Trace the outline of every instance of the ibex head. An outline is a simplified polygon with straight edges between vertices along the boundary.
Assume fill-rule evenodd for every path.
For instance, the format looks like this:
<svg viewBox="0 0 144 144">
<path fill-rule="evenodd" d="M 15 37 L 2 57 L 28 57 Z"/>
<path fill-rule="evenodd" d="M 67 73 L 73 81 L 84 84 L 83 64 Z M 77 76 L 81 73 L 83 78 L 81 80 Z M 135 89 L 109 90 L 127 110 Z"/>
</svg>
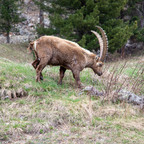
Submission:
<svg viewBox="0 0 144 144">
<path fill-rule="evenodd" d="M 90 31 L 95 34 L 98 39 L 100 47 L 100 57 L 97 57 L 97 55 L 94 59 L 94 61 L 92 67 L 91 67 L 96 74 L 100 76 L 102 75 L 102 69 L 103 63 L 105 59 L 108 47 L 108 40 L 106 34 L 102 28 L 98 26 L 96 26 L 100 31 L 102 35 L 102 38 L 97 32 L 93 31 Z"/>
<path fill-rule="evenodd" d="M 102 61 L 101 62 L 99 56 L 98 58 L 96 57 L 93 62 L 93 64 L 91 68 L 92 68 L 95 73 L 96 74 L 100 76 L 102 75 L 102 66 L 104 65 Z"/>
</svg>

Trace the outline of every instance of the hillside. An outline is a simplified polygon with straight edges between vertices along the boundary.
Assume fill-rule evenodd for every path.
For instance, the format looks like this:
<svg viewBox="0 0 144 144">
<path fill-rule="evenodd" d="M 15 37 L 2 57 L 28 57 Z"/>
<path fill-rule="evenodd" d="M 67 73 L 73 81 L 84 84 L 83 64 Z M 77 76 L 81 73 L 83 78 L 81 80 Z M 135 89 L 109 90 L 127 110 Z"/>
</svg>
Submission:
<svg viewBox="0 0 144 144">
<path fill-rule="evenodd" d="M 27 44 L 12 45 L 4 44 L 0 44 L 0 91 L 4 90 L 15 91 L 22 89 L 26 92 L 26 96 L 4 99 L 0 99 L 0 144 L 61 144 L 115 144 L 119 143 L 122 144 L 143 144 L 144 132 L 144 111 L 138 106 L 118 101 L 115 103 L 111 103 L 112 94 L 112 90 L 122 87 L 139 95 L 144 95 L 144 78 L 142 73 L 144 60 L 144 56 L 134 57 L 130 59 L 106 63 L 104 76 L 100 77 L 96 76 L 90 69 L 85 69 L 81 74 L 81 80 L 85 87 L 91 85 L 104 92 L 109 87 L 109 94 L 104 98 L 99 98 L 96 96 L 90 96 L 90 94 L 81 90 L 76 87 L 75 82 L 70 71 L 67 71 L 63 81 L 63 85 L 56 85 L 59 77 L 59 67 L 48 67 L 43 70 L 44 77 L 44 81 L 40 83 L 35 83 L 35 71 L 30 64 L 32 61 L 32 54 L 28 54 L 26 50 Z M 111 79 L 114 75 L 118 76 L 118 79 Z M 122 83 L 124 79 L 126 82 Z M 113 76 L 110 76 L 112 72 Z M 111 85 L 107 84 L 111 83 Z"/>
<path fill-rule="evenodd" d="M 0 44 L 0 58 L 5 58 L 9 60 L 11 60 L 17 62 L 25 63 L 27 62 L 31 62 L 33 58 L 31 53 L 30 55 L 27 51 L 28 44 L 26 43 L 22 43 L 24 44 Z"/>
</svg>

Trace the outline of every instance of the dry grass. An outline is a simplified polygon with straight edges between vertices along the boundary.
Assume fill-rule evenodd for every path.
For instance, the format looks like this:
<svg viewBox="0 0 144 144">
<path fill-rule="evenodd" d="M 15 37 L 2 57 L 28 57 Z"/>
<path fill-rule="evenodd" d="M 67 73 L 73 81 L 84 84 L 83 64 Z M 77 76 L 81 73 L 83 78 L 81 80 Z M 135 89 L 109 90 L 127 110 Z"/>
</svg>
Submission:
<svg viewBox="0 0 144 144">
<path fill-rule="evenodd" d="M 24 63 L 29 62 L 33 61 L 32 60 L 32 54 L 28 54 L 27 52 L 27 48 L 28 44 L 26 43 L 22 44 L 0 44 L 0 58 L 6 58 L 13 61 L 18 62 Z"/>
<path fill-rule="evenodd" d="M 105 95 L 106 98 L 111 100 L 116 98 L 114 97 L 119 95 L 116 94 L 122 89 L 126 89 L 126 90 L 134 93 L 138 95 L 144 95 L 144 63 L 139 63 L 138 59 L 137 61 L 132 59 L 127 59 L 129 60 L 125 60 L 111 63 L 107 63 L 105 66 L 104 70 L 104 74 L 99 79 L 99 84 L 100 82 L 102 86 L 101 89 Z M 143 57 L 141 57 L 141 60 L 143 60 Z"/>
<path fill-rule="evenodd" d="M 0 100 L 0 144 L 55 144 L 107 144 L 115 144 L 119 143 L 128 144 L 143 144 L 144 130 L 144 112 L 137 107 L 126 103 L 113 103 L 110 101 L 104 101 L 100 97 L 99 99 L 93 96 L 91 97 L 85 93 L 81 94 L 80 90 L 76 88 L 71 72 L 67 71 L 62 86 L 57 85 L 59 71 L 57 67 L 46 68 L 43 73 L 44 75 L 44 81 L 40 84 L 35 82 L 35 72 L 31 66 L 32 65 L 18 63 L 1 58 L 0 61 L 0 84 L 3 89 L 5 87 L 10 90 L 21 88 L 25 89 L 29 94 L 27 97 L 17 98 L 10 100 Z M 125 88 L 132 88 L 134 80 L 136 81 L 143 80 L 143 76 L 141 79 L 137 79 L 139 69 L 136 69 L 136 73 L 133 71 L 138 62 L 143 59 L 137 58 L 137 61 L 130 59 L 125 63 L 124 61 L 115 63 L 107 63 L 103 77 L 95 76 L 91 70 L 87 69 L 81 73 L 81 78 L 82 82 L 85 86 L 92 85 L 96 87 L 97 89 L 102 90 L 106 93 L 109 93 L 109 98 L 111 98 L 111 93 L 114 89 Z M 142 89 L 137 87 L 138 89 L 137 94 L 144 93 Z M 24 54 L 18 62 L 24 62 L 25 58 Z M 124 84 L 122 82 L 126 79 Z M 131 76 L 131 70 L 133 74 Z"/>
</svg>

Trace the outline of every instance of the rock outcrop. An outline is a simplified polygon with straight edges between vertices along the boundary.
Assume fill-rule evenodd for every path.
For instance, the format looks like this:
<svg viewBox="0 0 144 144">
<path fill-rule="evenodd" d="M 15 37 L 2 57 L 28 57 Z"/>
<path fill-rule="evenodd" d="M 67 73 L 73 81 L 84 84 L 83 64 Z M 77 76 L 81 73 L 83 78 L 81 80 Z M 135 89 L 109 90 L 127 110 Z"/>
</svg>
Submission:
<svg viewBox="0 0 144 144">
<path fill-rule="evenodd" d="M 17 43 L 24 42 L 28 42 L 33 40 L 37 37 L 36 28 L 39 23 L 39 8 L 35 5 L 34 4 L 32 1 L 33 0 L 23 0 L 24 3 L 22 7 L 21 14 L 21 18 L 22 16 L 25 20 L 22 22 L 17 24 L 16 26 L 17 32 L 16 32 L 12 30 L 10 37 L 10 43 Z M 45 27 L 48 27 L 49 25 L 48 13 L 44 13 L 44 23 Z M 0 43 L 4 43 L 8 42 L 6 40 L 5 34 L 0 34 Z"/>
<path fill-rule="evenodd" d="M 118 101 L 116 100 L 123 101 L 134 104 L 135 105 L 139 105 L 141 109 L 144 109 L 144 96 L 139 96 L 129 91 L 122 89 L 120 91 L 116 92 L 114 91 L 112 94 L 114 95 L 110 98 L 112 98 L 111 100 L 114 102 Z M 98 97 L 107 97 L 107 95 L 102 92 L 101 92 L 94 87 L 92 86 L 88 86 L 86 87 L 81 91 L 83 92 L 87 92 L 91 95 Z"/>
</svg>

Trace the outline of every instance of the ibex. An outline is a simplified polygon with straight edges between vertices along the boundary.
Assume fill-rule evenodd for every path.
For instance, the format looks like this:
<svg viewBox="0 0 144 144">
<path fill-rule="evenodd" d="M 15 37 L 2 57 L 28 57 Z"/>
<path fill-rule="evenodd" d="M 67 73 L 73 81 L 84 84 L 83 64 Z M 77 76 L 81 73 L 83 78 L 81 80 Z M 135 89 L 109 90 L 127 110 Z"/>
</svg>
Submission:
<svg viewBox="0 0 144 144">
<path fill-rule="evenodd" d="M 100 47 L 100 57 L 96 56 L 97 55 L 83 48 L 76 43 L 71 41 L 54 36 L 43 36 L 29 44 L 28 50 L 32 50 L 34 51 L 36 56 L 36 60 L 32 63 L 33 66 L 36 70 L 36 81 L 40 82 L 40 80 L 43 80 L 42 71 L 45 67 L 46 65 L 59 66 L 60 66 L 60 76 L 58 84 L 62 84 L 62 80 L 64 76 L 66 70 L 68 69 L 72 71 L 74 79 L 75 79 L 77 84 L 79 88 L 81 87 L 80 76 L 80 72 L 85 68 L 91 68 L 97 75 L 101 76 L 102 74 L 102 68 L 105 57 L 107 52 L 108 44 L 107 37 L 104 31 L 101 27 L 97 26 L 97 27 L 100 31 L 102 35 L 102 37 L 96 32 L 95 31 L 91 31 L 98 39 Z"/>
</svg>

